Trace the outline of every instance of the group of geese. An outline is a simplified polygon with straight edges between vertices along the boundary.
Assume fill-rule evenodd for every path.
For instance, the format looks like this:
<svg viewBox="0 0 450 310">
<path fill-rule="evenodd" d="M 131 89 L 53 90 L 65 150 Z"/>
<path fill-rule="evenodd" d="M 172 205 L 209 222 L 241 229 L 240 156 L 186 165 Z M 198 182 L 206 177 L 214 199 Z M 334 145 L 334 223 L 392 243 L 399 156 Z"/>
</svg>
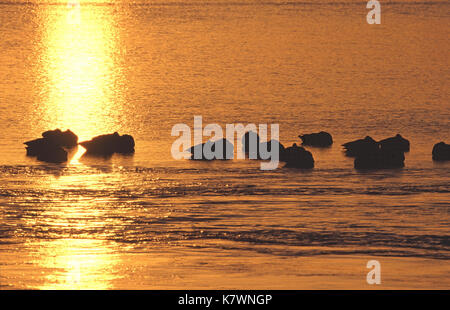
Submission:
<svg viewBox="0 0 450 310">
<path fill-rule="evenodd" d="M 86 155 L 107 157 L 115 153 L 126 154 L 133 154 L 135 145 L 134 138 L 130 135 L 120 135 L 116 132 L 112 134 L 108 134 L 97 136 L 88 141 L 78 143 L 78 137 L 70 130 L 63 131 L 59 129 L 45 131 L 40 138 L 25 142 L 27 155 L 35 157 L 41 161 L 53 163 L 63 163 L 68 161 L 68 151 L 80 144 L 86 149 Z M 286 167 L 307 169 L 314 168 L 314 159 L 312 153 L 303 147 L 308 146 L 324 148 L 329 147 L 333 144 L 333 139 L 330 133 L 322 131 L 317 133 L 306 134 L 298 136 L 302 140 L 302 147 L 295 143 L 289 147 L 285 147 L 276 139 L 261 143 L 258 134 L 252 131 L 247 131 L 242 138 L 242 146 L 247 158 L 251 159 L 264 160 L 271 159 L 261 154 L 272 154 L 273 148 L 278 148 L 279 161 L 284 162 Z M 410 142 L 399 134 L 379 141 L 368 136 L 364 138 L 342 144 L 347 157 L 354 157 L 354 168 L 359 169 L 380 169 L 403 168 L 405 159 L 404 153 L 410 151 Z M 191 155 L 191 160 L 213 160 L 232 159 L 234 155 L 234 145 L 226 139 L 214 140 L 194 146 L 187 150 Z M 432 152 L 432 159 L 436 161 L 450 161 L 450 145 L 443 142 L 440 142 L 434 145 Z M 212 155 L 206 156 L 206 149 L 212 151 Z"/>
<path fill-rule="evenodd" d="M 376 142 L 371 136 L 342 144 L 346 156 L 354 158 L 354 167 L 357 169 L 383 169 L 400 168 L 404 167 L 405 153 L 410 151 L 410 142 L 399 134 Z M 302 147 L 295 143 L 289 147 L 284 147 L 278 140 L 272 140 L 261 143 L 258 134 L 252 131 L 245 133 L 242 139 L 243 149 L 248 158 L 253 159 L 271 159 L 260 155 L 262 150 L 267 153 L 271 152 L 272 148 L 278 148 L 279 160 L 286 163 L 284 167 L 288 167 L 309 169 L 314 167 L 314 159 L 312 153 L 304 148 L 303 146 L 308 146 L 324 148 L 330 147 L 333 143 L 333 139 L 331 134 L 323 131 L 315 133 L 300 135 L 302 141 Z M 233 144 L 224 138 L 213 142 L 211 141 L 194 146 L 188 150 L 192 154 L 191 159 L 207 160 L 218 159 L 229 159 L 233 158 Z M 450 145 L 440 142 L 433 147 L 432 154 L 433 161 L 443 161 L 450 160 Z M 200 154 L 205 148 L 216 153 L 216 158 L 196 156 L 196 154 Z M 214 151 L 218 148 L 223 151 L 223 154 Z"/>
<path fill-rule="evenodd" d="M 63 131 L 56 129 L 43 132 L 41 138 L 25 142 L 27 154 L 27 156 L 37 157 L 38 160 L 51 163 L 63 163 L 68 161 L 68 152 L 79 144 L 83 146 L 86 150 L 86 155 L 101 156 L 105 157 L 110 156 L 115 153 L 128 154 L 134 153 L 135 142 L 133 137 L 129 135 L 120 135 L 116 132 L 116 133 L 97 136 L 90 140 L 78 143 L 78 136 L 69 130 Z"/>
</svg>

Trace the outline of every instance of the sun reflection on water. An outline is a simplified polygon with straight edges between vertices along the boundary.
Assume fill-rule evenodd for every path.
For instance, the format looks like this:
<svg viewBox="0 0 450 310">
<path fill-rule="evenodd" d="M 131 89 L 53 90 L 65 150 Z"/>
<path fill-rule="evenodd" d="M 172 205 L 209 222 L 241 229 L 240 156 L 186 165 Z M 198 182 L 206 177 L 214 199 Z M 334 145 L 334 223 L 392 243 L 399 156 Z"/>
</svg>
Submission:
<svg viewBox="0 0 450 310">
<path fill-rule="evenodd" d="M 41 34 L 40 43 L 37 47 L 40 53 L 39 62 L 40 81 L 42 98 L 36 114 L 41 116 L 35 125 L 37 132 L 57 128 L 70 129 L 78 135 L 80 142 L 96 135 L 120 130 L 118 115 L 121 111 L 123 91 L 123 79 L 120 62 L 120 50 L 114 12 L 112 8 L 81 4 L 77 1 L 69 1 L 66 6 L 46 6 L 39 9 Z M 106 289 L 111 288 L 110 280 L 114 279 L 112 271 L 118 260 L 110 244 L 99 239 L 90 239 L 91 229 L 102 229 L 108 224 L 101 219 L 101 201 L 85 201 L 81 195 L 65 196 L 60 200 L 52 200 L 42 215 L 44 226 L 55 231 L 54 240 L 40 242 L 38 252 L 34 257 L 34 264 L 39 267 L 46 276 L 43 284 L 37 287 L 41 289 Z M 51 178 L 45 186 L 59 190 L 81 187 L 102 187 L 102 175 L 83 176 Z M 70 165 L 82 165 L 80 158 L 85 150 L 80 146 L 70 153 Z"/>
<path fill-rule="evenodd" d="M 35 240 L 27 246 L 35 250 L 31 251 L 33 265 L 41 272 L 41 281 L 32 288 L 45 289 L 113 289 L 113 281 L 119 277 L 115 272 L 116 266 L 120 265 L 121 258 L 117 253 L 115 241 L 108 241 L 112 230 L 120 229 L 122 224 L 120 219 L 112 220 L 108 217 L 110 209 L 102 197 L 94 198 L 85 197 L 82 193 L 86 191 L 101 190 L 108 190 L 107 180 L 110 175 L 101 173 L 85 175 L 64 175 L 58 178 L 50 176 L 42 178 L 40 186 L 56 193 L 67 193 L 62 195 L 57 194 L 48 201 L 42 201 L 45 207 L 32 217 L 26 217 L 27 225 L 42 227 L 37 233 L 46 236 L 35 244 Z"/>
<path fill-rule="evenodd" d="M 44 283 L 38 286 L 39 289 L 112 289 L 111 281 L 117 277 L 113 274 L 114 267 L 118 260 L 116 256 L 112 254 L 105 243 L 101 241 L 86 239 L 60 239 L 48 242 L 43 242 L 38 258 L 34 263 L 46 274 Z"/>
<path fill-rule="evenodd" d="M 117 116 L 121 109 L 123 92 L 123 76 L 119 64 L 121 55 L 118 40 L 118 31 L 115 25 L 114 9 L 92 6 L 84 6 L 76 1 L 70 1 L 67 6 L 50 6 L 42 12 L 43 27 L 41 45 L 41 77 L 44 81 L 43 101 L 40 107 L 44 118 L 42 126 L 46 129 L 60 128 L 64 129 L 69 128 L 77 134 L 80 140 L 89 139 L 98 134 L 116 131 L 119 122 Z M 81 146 L 73 158 L 72 163 L 77 163 L 84 150 Z"/>
</svg>

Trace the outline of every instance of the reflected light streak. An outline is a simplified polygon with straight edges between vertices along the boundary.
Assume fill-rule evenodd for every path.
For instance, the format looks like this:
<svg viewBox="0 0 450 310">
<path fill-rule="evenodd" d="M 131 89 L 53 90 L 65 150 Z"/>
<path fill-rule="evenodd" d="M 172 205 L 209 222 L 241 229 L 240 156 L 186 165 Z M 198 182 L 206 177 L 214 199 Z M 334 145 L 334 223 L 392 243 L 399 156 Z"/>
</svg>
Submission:
<svg viewBox="0 0 450 310">
<path fill-rule="evenodd" d="M 65 6 L 46 6 L 40 11 L 41 17 L 42 36 L 40 50 L 40 66 L 43 100 L 39 108 L 42 115 L 42 124 L 36 126 L 45 126 L 45 130 L 59 128 L 63 130 L 70 129 L 78 135 L 80 142 L 106 132 L 114 132 L 117 128 L 117 116 L 121 109 L 122 75 L 117 64 L 119 52 L 113 10 L 109 8 L 86 5 L 77 1 L 71 1 Z M 114 279 L 112 271 L 117 259 L 113 254 L 113 249 L 104 241 L 92 239 L 84 233 L 93 227 L 102 227 L 106 226 L 95 203 L 83 201 L 81 196 L 66 196 L 60 201 L 60 205 L 50 205 L 46 210 L 46 225 L 63 234 L 53 241 L 43 241 L 39 243 L 39 251 L 33 262 L 42 269 L 47 281 L 38 287 L 42 289 L 106 289 L 111 288 L 110 280 Z M 65 183 L 70 181 L 70 187 L 76 186 L 77 182 L 86 182 L 86 175 L 82 179 L 53 179 L 48 187 L 63 188 Z M 85 149 L 79 145 L 69 164 L 81 164 L 79 160 Z M 71 232 L 75 232 L 80 239 L 73 239 Z M 94 175 L 95 180 L 99 181 L 99 175 Z M 100 182 L 93 182 L 97 187 Z"/>
<path fill-rule="evenodd" d="M 117 263 L 117 259 L 115 255 L 111 254 L 112 250 L 107 247 L 102 241 L 82 239 L 62 239 L 48 242 L 43 242 L 37 261 L 33 262 L 46 274 L 44 283 L 37 288 L 42 289 L 65 289 L 69 290 L 78 289 L 112 289 L 111 281 L 116 278 L 112 271 Z"/>
<path fill-rule="evenodd" d="M 45 126 L 49 129 L 59 128 L 64 129 L 69 128 L 79 136 L 80 141 L 89 139 L 98 134 L 113 132 L 117 130 L 117 114 L 121 110 L 122 74 L 117 63 L 120 53 L 117 41 L 118 32 L 114 25 L 114 14 L 110 8 L 80 5 L 79 1 L 70 1 L 66 7 L 49 7 L 44 14 L 43 20 L 46 24 L 43 35 L 43 54 L 41 60 L 42 69 L 45 81 L 46 95 L 42 109 L 48 120 Z M 78 151 L 72 159 L 70 164 L 80 164 L 79 159 L 85 150 L 79 146 Z"/>
</svg>

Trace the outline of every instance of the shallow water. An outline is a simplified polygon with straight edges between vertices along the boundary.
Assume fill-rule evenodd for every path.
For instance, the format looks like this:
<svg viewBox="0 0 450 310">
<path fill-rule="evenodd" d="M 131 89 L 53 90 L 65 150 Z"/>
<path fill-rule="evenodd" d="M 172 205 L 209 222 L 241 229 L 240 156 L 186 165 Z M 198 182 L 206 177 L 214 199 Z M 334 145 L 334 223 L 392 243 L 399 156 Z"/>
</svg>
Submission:
<svg viewBox="0 0 450 310">
<path fill-rule="evenodd" d="M 434 270 L 434 280 L 416 276 L 414 286 L 426 288 L 436 284 L 448 288 L 449 256 L 450 163 L 434 163 L 431 159 L 431 146 L 440 141 L 449 141 L 449 5 L 444 1 L 382 3 L 382 25 L 367 25 L 365 2 L 351 1 L 337 4 L 323 1 L 308 3 L 208 2 L 110 3 L 81 3 L 80 9 L 67 7 L 67 3 L 27 4 L 0 3 L 0 148 L 0 288 L 107 288 L 198 287 L 214 273 L 211 287 L 226 287 L 226 276 L 230 271 L 247 275 L 233 286 L 252 287 L 250 280 L 258 275 L 269 289 L 274 278 L 281 282 L 288 278 L 287 271 L 302 257 L 308 258 L 302 267 L 314 274 L 328 274 L 321 287 L 359 287 L 344 277 L 353 271 L 364 285 L 365 274 L 354 266 L 333 278 L 333 271 L 323 271 L 322 259 L 330 257 L 331 264 L 349 257 L 362 257 L 361 269 L 371 257 L 400 259 L 392 269 L 394 274 L 415 259 L 414 269 Z M 331 132 L 336 143 L 329 149 L 309 148 L 317 162 L 314 170 L 306 171 L 283 169 L 262 172 L 257 161 L 236 160 L 210 163 L 173 160 L 170 152 L 173 141 L 170 128 L 180 122 L 193 127 L 194 114 L 203 116 L 203 123 L 279 124 L 282 144 L 299 143 L 298 134 L 323 130 Z M 73 151 L 70 163 L 62 165 L 45 164 L 27 157 L 22 143 L 56 127 L 72 129 L 83 141 L 101 133 L 117 131 L 135 136 L 137 154 L 103 159 L 83 158 L 83 148 Z M 341 143 L 369 135 L 379 140 L 400 133 L 412 142 L 405 169 L 364 172 L 353 170 L 353 161 L 342 154 Z M 168 269 L 177 266 L 173 274 L 159 273 L 153 279 L 136 274 L 139 269 L 151 273 L 157 262 Z M 288 288 L 309 287 L 300 275 L 298 280 L 285 282 Z M 402 277 L 387 285 L 409 287 Z M 189 274 L 201 270 L 200 276 L 189 278 Z M 278 271 L 268 270 L 276 262 Z"/>
</svg>

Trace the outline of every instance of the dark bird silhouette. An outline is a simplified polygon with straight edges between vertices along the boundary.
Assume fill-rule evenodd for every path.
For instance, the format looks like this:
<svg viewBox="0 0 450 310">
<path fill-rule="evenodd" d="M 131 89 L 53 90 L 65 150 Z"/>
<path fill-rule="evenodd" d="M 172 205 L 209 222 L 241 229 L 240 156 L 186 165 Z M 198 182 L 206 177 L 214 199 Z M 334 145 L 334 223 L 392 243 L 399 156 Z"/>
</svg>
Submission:
<svg viewBox="0 0 450 310">
<path fill-rule="evenodd" d="M 68 152 L 64 149 L 61 147 L 56 146 L 54 147 L 49 147 L 42 151 L 37 154 L 37 159 L 41 161 L 52 163 L 63 163 L 68 161 Z"/>
<path fill-rule="evenodd" d="M 350 142 L 343 144 L 346 151 L 347 156 L 355 157 L 354 166 L 357 169 L 383 169 L 400 168 L 404 167 L 405 156 L 404 153 L 409 151 L 410 147 L 410 142 L 399 134 L 398 135 L 377 142 L 368 135 L 366 138 Z"/>
<path fill-rule="evenodd" d="M 354 141 L 348 142 L 342 145 L 345 149 L 346 155 L 352 157 L 356 157 L 364 154 L 368 154 L 376 152 L 379 150 L 379 145 L 374 139 L 369 136 L 367 136 L 363 139 L 356 140 Z"/>
<path fill-rule="evenodd" d="M 396 136 L 384 139 L 384 140 L 379 141 L 380 148 L 383 150 L 390 151 L 410 152 L 410 142 L 399 134 L 396 135 Z"/>
<path fill-rule="evenodd" d="M 43 138 L 39 138 L 34 140 L 28 141 L 24 143 L 26 146 L 27 156 L 36 156 L 38 160 L 53 163 L 62 163 L 68 161 L 68 152 L 63 148 L 72 148 L 77 146 L 78 138 L 72 131 L 68 130 L 64 131 L 64 132 L 59 129 L 55 129 L 42 133 Z"/>
<path fill-rule="evenodd" d="M 86 150 L 86 155 L 103 156 L 110 156 L 115 153 L 126 154 L 132 154 L 136 151 L 134 150 L 135 145 L 134 138 L 130 135 L 119 135 L 116 131 L 112 134 L 99 135 L 88 141 L 85 141 L 80 143 Z"/>
<path fill-rule="evenodd" d="M 322 132 L 300 135 L 299 136 L 302 140 L 302 144 L 305 145 L 319 147 L 328 147 L 332 145 L 333 144 L 333 140 L 331 134 L 327 132 L 323 131 L 320 131 Z"/>
<path fill-rule="evenodd" d="M 67 147 L 69 148 L 74 147 L 78 145 L 78 137 L 70 130 L 69 129 L 63 132 L 59 129 L 55 129 L 57 130 L 52 130 L 42 133 L 42 136 L 47 139 L 52 141 L 56 144 L 63 147 Z"/>
<path fill-rule="evenodd" d="M 450 159 L 450 144 L 447 144 L 443 142 L 438 142 L 440 143 L 435 144 L 432 151 L 432 159 L 435 161 L 449 161 Z"/>
<path fill-rule="evenodd" d="M 404 163 L 405 157 L 403 151 L 393 150 L 387 150 L 379 149 L 370 153 L 362 154 L 356 157 L 354 161 L 354 167 L 357 169 L 385 169 L 400 168 L 404 167 Z"/>
<path fill-rule="evenodd" d="M 226 139 L 224 138 L 214 141 L 208 141 L 205 143 L 194 146 L 186 150 L 191 153 L 191 160 L 226 160 L 234 158 L 234 145 Z"/>
<path fill-rule="evenodd" d="M 282 152 L 281 161 L 287 162 L 286 163 L 285 167 L 292 168 L 297 168 L 310 169 L 314 167 L 314 161 L 313 157 L 311 153 L 300 146 L 297 146 L 295 143 L 290 147 L 287 148 Z"/>
</svg>

